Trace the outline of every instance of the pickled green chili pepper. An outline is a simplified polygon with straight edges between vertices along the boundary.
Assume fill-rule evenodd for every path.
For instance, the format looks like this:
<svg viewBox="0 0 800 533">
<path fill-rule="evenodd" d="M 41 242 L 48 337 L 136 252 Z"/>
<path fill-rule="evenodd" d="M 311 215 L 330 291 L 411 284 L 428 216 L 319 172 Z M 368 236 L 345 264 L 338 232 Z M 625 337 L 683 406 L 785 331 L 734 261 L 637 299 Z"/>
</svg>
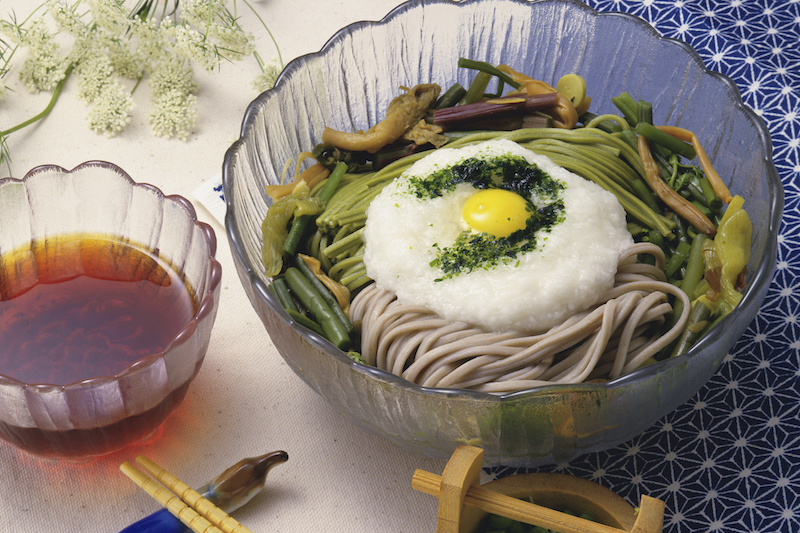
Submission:
<svg viewBox="0 0 800 533">
<path fill-rule="evenodd" d="M 750 245 L 752 237 L 752 222 L 744 209 L 742 209 L 743 199 L 737 195 L 729 206 L 720 224 L 714 240 L 714 246 L 721 265 L 720 281 L 721 289 L 720 297 L 717 302 L 723 316 L 729 313 L 741 301 L 742 295 L 736 287 L 737 280 L 749 261 L 750 257 Z"/>
<path fill-rule="evenodd" d="M 324 210 L 324 203 L 317 198 L 310 196 L 310 191 L 307 185 L 300 185 L 297 189 L 288 195 L 283 197 L 271 205 L 262 223 L 262 258 L 267 276 L 276 276 L 281 272 L 283 265 L 283 246 L 289 234 L 288 224 L 293 219 L 305 215 L 314 215 Z"/>
</svg>

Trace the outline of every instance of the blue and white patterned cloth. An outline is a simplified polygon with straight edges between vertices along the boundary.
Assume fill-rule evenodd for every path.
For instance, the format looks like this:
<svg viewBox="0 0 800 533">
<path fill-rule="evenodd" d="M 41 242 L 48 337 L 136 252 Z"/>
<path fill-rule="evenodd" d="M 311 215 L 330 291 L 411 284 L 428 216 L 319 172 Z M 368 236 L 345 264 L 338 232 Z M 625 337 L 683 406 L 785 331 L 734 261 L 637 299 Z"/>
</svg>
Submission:
<svg viewBox="0 0 800 533">
<path fill-rule="evenodd" d="M 683 40 L 694 47 L 708 68 L 731 77 L 739 87 L 743 100 L 767 122 L 773 143 L 773 157 L 785 189 L 785 208 L 779 241 L 777 271 L 763 307 L 743 338 L 736 344 L 719 371 L 696 396 L 634 440 L 606 452 L 591 454 L 555 467 L 557 471 L 593 480 L 622 496 L 635 506 L 643 493 L 666 501 L 664 533 L 743 533 L 800 532 L 800 286 L 800 209 L 798 201 L 800 182 L 800 0 L 584 0 L 597 11 L 621 11 L 641 17 L 667 37 Z M 491 474 L 501 477 L 515 472 L 497 468 Z"/>
</svg>

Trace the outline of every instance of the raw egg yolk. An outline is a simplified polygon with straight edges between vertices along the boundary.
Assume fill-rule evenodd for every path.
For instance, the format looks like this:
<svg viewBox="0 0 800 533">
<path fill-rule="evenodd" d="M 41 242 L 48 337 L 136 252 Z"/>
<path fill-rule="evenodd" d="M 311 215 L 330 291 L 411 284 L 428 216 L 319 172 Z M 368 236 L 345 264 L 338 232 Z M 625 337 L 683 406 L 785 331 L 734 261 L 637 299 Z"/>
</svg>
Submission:
<svg viewBox="0 0 800 533">
<path fill-rule="evenodd" d="M 465 222 L 475 231 L 489 234 L 499 238 L 507 237 L 514 232 L 525 228 L 527 221 L 531 214 L 527 207 L 528 203 L 523 197 L 516 193 L 505 189 L 487 189 L 476 193 L 467 200 L 463 209 L 462 214 Z"/>
</svg>

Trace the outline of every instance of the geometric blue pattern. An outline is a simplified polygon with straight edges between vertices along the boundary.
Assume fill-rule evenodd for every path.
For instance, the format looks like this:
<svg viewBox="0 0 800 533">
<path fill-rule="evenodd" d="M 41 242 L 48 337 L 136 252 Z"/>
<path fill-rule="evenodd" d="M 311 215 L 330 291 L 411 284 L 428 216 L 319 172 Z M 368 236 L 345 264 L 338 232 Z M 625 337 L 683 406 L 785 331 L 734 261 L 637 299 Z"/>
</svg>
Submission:
<svg viewBox="0 0 800 533">
<path fill-rule="evenodd" d="M 800 532 L 800 265 L 800 0 L 586 0 L 586 4 L 600 12 L 619 11 L 639 16 L 665 36 L 686 41 L 699 53 L 707 68 L 725 74 L 736 82 L 745 103 L 764 119 L 772 136 L 774 161 L 785 188 L 784 215 L 780 231 L 777 272 L 762 309 L 710 382 L 691 400 L 655 424 L 642 435 L 614 449 L 577 458 L 568 463 L 543 467 L 541 471 L 557 471 L 597 481 L 637 506 L 643 493 L 666 501 L 664 533 L 796 533 Z M 488 472 L 499 478 L 521 471 L 498 467 Z"/>
</svg>

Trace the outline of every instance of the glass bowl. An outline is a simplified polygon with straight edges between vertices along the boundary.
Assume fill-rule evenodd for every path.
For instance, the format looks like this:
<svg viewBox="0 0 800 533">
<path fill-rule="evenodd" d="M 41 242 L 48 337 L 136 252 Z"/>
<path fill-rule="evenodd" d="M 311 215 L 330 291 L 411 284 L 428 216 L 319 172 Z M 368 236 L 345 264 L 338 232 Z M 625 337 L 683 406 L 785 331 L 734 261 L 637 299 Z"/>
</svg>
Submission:
<svg viewBox="0 0 800 533">
<path fill-rule="evenodd" d="M 663 37 L 640 18 L 618 13 L 600 14 L 579 1 L 470 0 L 463 2 L 429 0 L 405 2 L 380 21 L 354 23 L 335 34 L 319 52 L 298 58 L 285 67 L 275 87 L 252 102 L 244 116 L 239 139 L 228 149 L 223 166 L 224 193 L 227 204 L 226 228 L 239 278 L 278 351 L 297 375 L 348 419 L 408 450 L 446 459 L 460 443 L 484 448 L 484 464 L 529 467 L 563 461 L 625 442 L 692 397 L 716 371 L 726 354 L 751 323 L 766 295 L 775 265 L 783 192 L 772 158 L 771 140 L 763 121 L 743 103 L 736 85 L 727 77 L 707 70 L 696 52 L 685 43 Z M 652 103 L 658 122 L 694 130 L 732 193 L 743 196 L 754 227 L 748 286 L 739 307 L 686 354 L 640 369 L 610 383 L 548 386 L 500 396 L 465 391 L 422 388 L 382 371 L 352 362 L 348 356 L 290 319 L 267 289 L 270 280 L 263 274 L 260 225 L 270 203 L 264 186 L 279 182 L 285 162 L 314 147 L 326 126 L 345 131 L 365 130 L 380 120 L 399 87 L 431 82 L 447 87 L 455 81 L 466 87 L 472 75 L 457 66 L 458 57 L 501 63 L 545 81 L 557 80 L 566 73 L 578 73 L 586 80 L 594 113 L 618 112 L 610 100 L 624 91 Z"/>
<path fill-rule="evenodd" d="M 136 277 L 125 278 L 127 289 L 143 276 L 149 276 L 148 287 L 154 285 L 152 276 L 174 270 L 180 283 L 158 280 L 158 287 L 172 285 L 183 290 L 189 303 L 183 319 L 168 330 L 159 322 L 147 328 L 137 323 L 139 338 L 163 335 L 162 352 L 131 352 L 130 360 L 109 373 L 79 376 L 89 366 L 50 363 L 54 369 L 48 378 L 25 383 L 11 376 L 21 376 L 22 360 L 0 350 L 0 360 L 5 360 L 8 375 L 0 375 L 0 437 L 26 451 L 39 456 L 75 460 L 105 454 L 151 436 L 181 401 L 203 362 L 216 314 L 220 290 L 221 268 L 215 258 L 216 238 L 211 226 L 198 221 L 193 206 L 181 196 L 166 196 L 154 186 L 136 183 L 121 169 L 107 162 L 91 161 L 69 171 L 56 166 L 36 167 L 22 179 L 0 179 L 0 289 L 17 286 L 16 297 L 53 281 L 92 277 L 87 261 L 110 259 L 117 273 L 130 256 Z M 103 341 L 113 345 L 108 357 L 116 357 L 132 345 L 126 343 L 123 351 L 117 333 L 126 325 L 115 321 L 113 326 L 103 330 Z M 71 324 L 57 315 L 48 325 L 50 333 L 57 326 L 70 333 L 96 338 L 95 330 L 81 324 L 81 330 L 70 330 Z M 131 247 L 153 253 L 164 268 L 153 267 L 148 259 L 116 252 Z M 90 255 L 86 246 L 90 239 L 118 246 Z M 48 357 L 37 351 L 31 355 L 41 367 L 48 366 Z M 32 335 L 38 343 L 44 336 L 44 329 Z M 119 318 L 123 321 L 134 316 L 132 312 Z M 127 329 L 125 339 L 136 338 Z M 101 312 L 107 316 L 110 308 L 103 307 Z M 3 304 L 12 301 L 7 292 Z M 40 317 L 45 307 L 36 307 Z"/>
</svg>

